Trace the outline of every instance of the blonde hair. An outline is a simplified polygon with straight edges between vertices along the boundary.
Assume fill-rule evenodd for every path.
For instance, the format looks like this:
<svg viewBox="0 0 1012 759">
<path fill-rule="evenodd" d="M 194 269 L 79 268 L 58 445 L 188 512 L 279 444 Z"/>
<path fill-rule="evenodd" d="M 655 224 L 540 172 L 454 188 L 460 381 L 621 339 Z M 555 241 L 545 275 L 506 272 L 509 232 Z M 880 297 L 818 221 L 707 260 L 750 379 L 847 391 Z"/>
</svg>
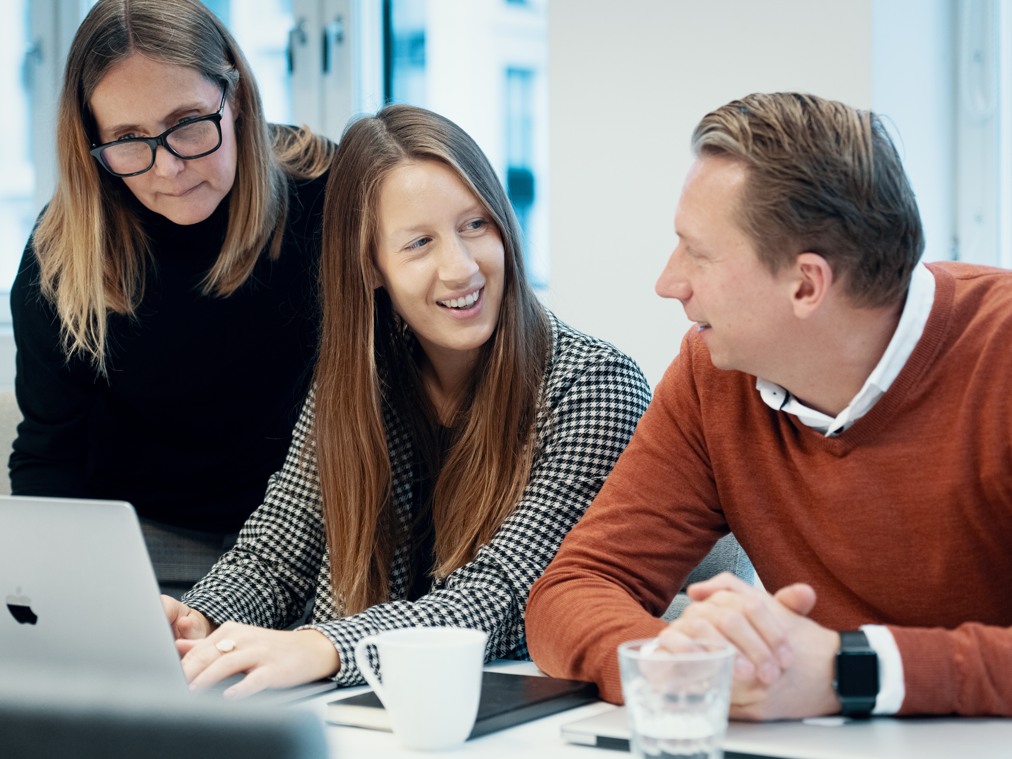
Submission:
<svg viewBox="0 0 1012 759">
<path fill-rule="evenodd" d="M 526 280 L 518 226 L 504 190 L 483 153 L 466 133 L 447 119 L 420 108 L 396 104 L 351 124 L 340 141 L 328 186 L 322 270 L 324 322 L 316 379 L 315 444 L 335 601 L 351 614 L 387 599 L 391 558 L 398 538 L 392 507 L 392 467 L 383 415 L 385 405 L 407 419 L 417 446 L 422 427 L 436 417 L 420 384 L 417 344 L 393 311 L 385 291 L 373 288 L 372 265 L 380 187 L 392 169 L 406 161 L 433 160 L 450 168 L 484 206 L 500 232 L 505 252 L 504 294 L 496 328 L 481 354 L 465 397 L 458 407 L 452 442 L 432 490 L 432 516 L 435 528 L 435 575 L 442 578 L 472 559 L 512 512 L 527 482 L 535 449 L 535 419 L 550 343 L 550 330 L 546 316 Z"/>
<path fill-rule="evenodd" d="M 246 281 L 265 247 L 272 258 L 278 257 L 287 210 L 287 175 L 300 179 L 320 175 L 328 165 L 328 143 L 307 131 L 296 135 L 280 129 L 272 142 L 254 77 L 240 49 L 216 16 L 196 0 L 98 0 L 78 29 L 69 52 L 59 104 L 56 133 L 58 174 L 57 188 L 35 231 L 33 242 L 40 269 L 41 291 L 53 303 L 60 318 L 63 347 L 68 358 L 78 353 L 89 359 L 100 374 L 106 371 L 107 317 L 111 313 L 133 316 L 142 296 L 150 243 L 130 202 L 131 192 L 122 181 L 101 169 L 88 151 L 97 135 L 88 100 L 110 67 L 135 53 L 165 63 L 192 68 L 208 80 L 226 87 L 235 118 L 237 173 L 230 195 L 228 226 L 220 254 L 204 280 L 204 293 L 228 297 Z"/>
<path fill-rule="evenodd" d="M 805 250 L 823 255 L 843 281 L 854 305 L 871 307 L 892 305 L 904 299 L 912 273 L 925 247 L 917 203 L 897 152 L 878 115 L 840 103 L 801 93 L 759 93 L 731 102 L 704 116 L 692 135 L 692 148 L 698 156 L 718 155 L 742 161 L 749 171 L 738 215 L 743 231 L 756 242 L 759 257 L 774 274 Z"/>
</svg>

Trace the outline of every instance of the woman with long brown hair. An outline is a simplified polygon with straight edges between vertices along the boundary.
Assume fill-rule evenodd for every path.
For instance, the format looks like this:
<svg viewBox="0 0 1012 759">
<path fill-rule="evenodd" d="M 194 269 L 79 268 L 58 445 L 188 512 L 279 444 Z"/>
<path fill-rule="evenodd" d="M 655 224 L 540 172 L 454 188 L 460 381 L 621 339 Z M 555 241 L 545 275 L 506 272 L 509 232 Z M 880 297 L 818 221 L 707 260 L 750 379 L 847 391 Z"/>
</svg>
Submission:
<svg viewBox="0 0 1012 759">
<path fill-rule="evenodd" d="M 323 196 L 333 144 L 305 130 L 267 125 L 253 73 L 230 33 L 210 10 L 195 0 L 99 0 L 80 25 L 68 54 L 56 131 L 58 177 L 55 192 L 30 238 L 11 296 L 17 363 L 16 391 L 23 418 L 9 463 L 14 494 L 125 499 L 138 509 L 162 588 L 183 592 L 206 573 L 263 498 L 268 478 L 281 466 L 315 363 L 320 317 L 317 288 Z"/>
<path fill-rule="evenodd" d="M 324 326 L 313 391 L 305 404 L 285 466 L 273 479 L 264 503 L 247 522 L 236 545 L 181 602 L 165 599 L 187 676 L 199 688 L 240 672 L 247 676 L 225 692 L 235 696 L 334 675 L 341 686 L 361 682 L 352 654 L 356 641 L 379 630 L 412 626 L 463 625 L 488 632 L 487 657 L 525 658 L 524 610 L 529 589 L 601 486 L 649 401 L 649 388 L 636 365 L 612 346 L 577 332 L 556 319 L 538 302 L 525 277 L 520 234 L 506 195 L 487 159 L 470 137 L 451 121 L 418 107 L 395 105 L 352 123 L 341 140 L 327 188 L 322 274 Z M 295 631 L 282 629 L 294 623 L 315 591 L 312 623 Z"/>
</svg>

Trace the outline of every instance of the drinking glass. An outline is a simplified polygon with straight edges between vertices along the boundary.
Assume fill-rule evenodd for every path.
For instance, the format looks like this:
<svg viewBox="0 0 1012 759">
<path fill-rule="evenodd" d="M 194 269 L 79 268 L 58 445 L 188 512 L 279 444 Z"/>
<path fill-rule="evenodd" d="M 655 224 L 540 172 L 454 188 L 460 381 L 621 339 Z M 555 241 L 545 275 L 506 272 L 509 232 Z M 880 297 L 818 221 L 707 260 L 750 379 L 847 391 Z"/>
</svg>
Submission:
<svg viewBox="0 0 1012 759">
<path fill-rule="evenodd" d="M 727 729 L 732 673 L 735 649 L 724 642 L 694 640 L 673 651 L 658 647 L 656 639 L 643 639 L 623 643 L 618 648 L 623 695 L 630 721 L 632 754 L 642 759 L 677 758 L 684 759 L 720 759 L 723 754 L 721 746 Z"/>
</svg>

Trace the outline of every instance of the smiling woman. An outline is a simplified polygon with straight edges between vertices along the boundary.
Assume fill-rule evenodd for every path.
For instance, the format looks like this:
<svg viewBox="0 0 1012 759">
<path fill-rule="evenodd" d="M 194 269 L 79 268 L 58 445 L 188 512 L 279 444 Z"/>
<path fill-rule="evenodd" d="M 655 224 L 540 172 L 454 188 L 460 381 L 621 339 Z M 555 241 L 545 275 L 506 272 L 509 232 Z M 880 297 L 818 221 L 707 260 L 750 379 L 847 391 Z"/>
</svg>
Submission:
<svg viewBox="0 0 1012 759">
<path fill-rule="evenodd" d="M 419 107 L 391 106 L 349 125 L 340 143 L 328 187 L 322 274 L 325 313 L 314 391 L 303 410 L 286 464 L 273 480 L 264 503 L 246 524 L 236 545 L 180 603 L 166 602 L 188 677 L 199 688 L 240 672 L 247 676 L 226 693 L 240 695 L 328 675 L 344 686 L 362 682 L 353 653 L 358 640 L 382 630 L 412 626 L 464 626 L 488 633 L 487 658 L 526 658 L 524 615 L 528 591 L 603 483 L 648 403 L 649 389 L 637 366 L 614 347 L 565 326 L 539 304 L 525 275 L 519 230 L 507 196 L 483 152 L 455 123 Z M 315 594 L 312 625 L 284 632 Z M 216 646 L 225 638 L 235 645 L 226 657 Z"/>
<path fill-rule="evenodd" d="M 423 368 L 423 379 L 430 391 L 449 404 L 452 418 L 452 398 L 460 393 L 476 361 L 481 347 L 489 340 L 496 325 L 503 295 L 504 249 L 501 237 L 489 214 L 458 176 L 443 163 L 429 160 L 405 163 L 390 172 L 379 195 L 379 225 L 374 262 L 377 270 L 377 284 L 384 287 L 396 312 L 410 324 L 428 359 Z"/>
</svg>

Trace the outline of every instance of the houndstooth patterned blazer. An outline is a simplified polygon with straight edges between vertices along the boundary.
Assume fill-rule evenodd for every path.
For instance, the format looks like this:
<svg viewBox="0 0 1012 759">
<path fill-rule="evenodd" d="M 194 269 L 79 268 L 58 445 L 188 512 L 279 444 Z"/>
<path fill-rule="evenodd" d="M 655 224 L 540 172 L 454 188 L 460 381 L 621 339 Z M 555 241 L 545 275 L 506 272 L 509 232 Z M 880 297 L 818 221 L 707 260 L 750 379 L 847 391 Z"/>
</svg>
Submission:
<svg viewBox="0 0 1012 759">
<path fill-rule="evenodd" d="M 351 616 L 344 616 L 332 596 L 317 470 L 300 452 L 313 421 L 314 397 L 311 392 L 300 415 L 284 467 L 270 479 L 264 503 L 248 518 L 236 544 L 182 600 L 217 623 L 232 620 L 269 628 L 284 628 L 296 622 L 315 590 L 316 599 L 310 626 L 327 636 L 340 652 L 341 668 L 335 679 L 340 686 L 363 682 L 353 657 L 354 645 L 365 635 L 408 626 L 463 626 L 487 632 L 486 658 L 527 658 L 523 618 L 529 589 L 554 556 L 564 536 L 583 515 L 630 438 L 651 394 L 638 366 L 611 345 L 573 330 L 550 314 L 553 351 L 544 379 L 537 421 L 538 449 L 528 484 L 511 515 L 472 561 L 431 586 L 430 592 L 412 603 L 405 600 L 411 560 L 407 544 L 398 547 L 393 558 L 388 601 Z M 404 423 L 387 412 L 385 420 L 393 476 L 392 496 L 396 517 L 404 527 L 412 517 L 413 446 Z"/>
</svg>

